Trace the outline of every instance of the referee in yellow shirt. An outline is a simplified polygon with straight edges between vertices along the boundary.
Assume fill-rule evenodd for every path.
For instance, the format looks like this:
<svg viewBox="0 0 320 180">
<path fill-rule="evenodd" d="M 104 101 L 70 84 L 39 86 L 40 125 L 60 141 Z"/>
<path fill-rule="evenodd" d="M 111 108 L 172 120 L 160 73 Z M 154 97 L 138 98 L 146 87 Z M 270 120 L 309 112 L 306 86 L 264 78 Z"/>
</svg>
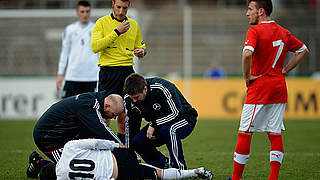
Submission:
<svg viewBox="0 0 320 180">
<path fill-rule="evenodd" d="M 140 58 L 144 57 L 146 53 L 145 49 L 146 46 L 141 33 L 140 27 L 136 21 L 126 16 L 130 4 L 130 0 L 112 0 L 113 13 L 105 16 L 98 19 L 93 29 L 91 36 L 91 48 L 94 53 L 99 53 L 99 60 L 98 65 L 100 66 L 98 90 L 101 91 L 105 90 L 108 94 L 117 94 L 124 96 L 123 90 L 124 82 L 127 76 L 134 72 L 133 67 L 133 56 L 135 55 Z M 117 122 L 118 126 L 118 136 L 124 144 L 125 134 L 125 120 L 126 114 L 124 113 L 118 116 Z M 110 122 L 104 121 L 108 124 Z"/>
<path fill-rule="evenodd" d="M 100 66 L 98 90 L 103 91 L 104 90 L 111 94 L 112 93 L 123 95 L 123 86 L 126 77 L 132 73 L 134 73 L 133 66 L 133 56 L 135 55 L 140 58 L 144 57 L 146 53 L 145 49 L 146 46 L 141 33 L 140 27 L 136 21 L 126 16 L 130 4 L 130 0 L 112 0 L 113 13 L 105 16 L 98 19 L 93 29 L 91 37 L 91 47 L 94 53 L 99 53 L 99 60 L 98 65 Z"/>
</svg>

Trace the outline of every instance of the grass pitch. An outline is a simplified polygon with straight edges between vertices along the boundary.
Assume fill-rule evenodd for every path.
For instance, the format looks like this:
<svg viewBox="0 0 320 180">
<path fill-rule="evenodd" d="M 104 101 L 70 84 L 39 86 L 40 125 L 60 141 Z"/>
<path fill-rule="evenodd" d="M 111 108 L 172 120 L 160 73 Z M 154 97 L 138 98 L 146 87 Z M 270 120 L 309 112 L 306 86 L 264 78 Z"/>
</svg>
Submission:
<svg viewBox="0 0 320 180">
<path fill-rule="evenodd" d="M 184 147 L 184 154 L 189 168 L 194 168 L 204 166 L 209 169 L 213 170 L 215 179 L 220 180 L 224 180 L 231 175 L 233 166 L 233 153 L 237 138 L 237 130 L 239 123 L 238 121 L 222 120 L 199 120 L 193 133 L 183 141 Z M 320 119 L 316 120 L 291 120 L 285 121 L 286 130 L 283 135 L 285 154 L 279 177 L 280 180 L 320 180 Z M 13 180 L 27 179 L 25 173 L 29 154 L 34 150 L 37 150 L 33 142 L 32 134 L 35 121 L 18 121 L 0 120 L 0 179 Z M 269 152 L 270 144 L 266 134 L 256 133 L 252 138 L 250 159 L 247 164 L 244 173 L 243 180 L 252 180 L 267 179 L 270 171 L 269 162 Z M 160 147 L 161 151 L 168 155 L 166 147 Z"/>
</svg>

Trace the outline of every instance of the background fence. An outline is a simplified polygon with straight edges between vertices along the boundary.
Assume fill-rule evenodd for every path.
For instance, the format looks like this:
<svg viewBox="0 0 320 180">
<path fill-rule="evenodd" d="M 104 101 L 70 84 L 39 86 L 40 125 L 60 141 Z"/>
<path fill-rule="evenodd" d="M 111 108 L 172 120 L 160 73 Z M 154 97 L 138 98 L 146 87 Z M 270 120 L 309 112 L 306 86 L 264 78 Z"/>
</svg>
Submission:
<svg viewBox="0 0 320 180">
<path fill-rule="evenodd" d="M 196 1 L 154 1 L 150 0 L 146 1 L 132 1 L 133 6 L 129 11 L 133 17 L 140 23 L 147 44 L 148 54 L 139 64 L 139 72 L 146 74 L 167 75 L 181 75 L 184 71 L 184 45 L 183 32 L 184 12 L 182 4 L 188 3 L 191 8 L 192 35 L 191 39 L 192 63 L 190 68 L 193 76 L 202 76 L 205 70 L 213 59 L 217 60 L 225 70 L 228 76 L 241 75 L 241 54 L 246 32 L 249 27 L 247 17 L 245 16 L 246 8 L 245 1 L 230 0 L 226 1 L 206 1 L 202 0 Z M 38 75 L 52 76 L 56 74 L 61 46 L 61 36 L 65 26 L 76 20 L 76 14 L 74 8 L 77 1 L 49 0 L 34 1 L 30 0 L 15 0 L 5 1 L 1 0 L 0 4 L 2 9 L 0 13 L 0 75 Z M 320 64 L 318 59 L 320 51 L 320 28 L 319 8 L 315 0 L 299 1 L 283 1 L 276 1 L 273 16 L 278 23 L 287 28 L 307 45 L 311 51 L 309 55 L 291 75 L 309 75 L 320 70 Z M 111 1 L 101 0 L 92 1 L 93 7 L 103 9 L 92 9 L 92 20 L 94 21 L 99 17 L 109 13 Z M 13 10 L 8 10 L 3 8 L 20 8 Z"/>
</svg>

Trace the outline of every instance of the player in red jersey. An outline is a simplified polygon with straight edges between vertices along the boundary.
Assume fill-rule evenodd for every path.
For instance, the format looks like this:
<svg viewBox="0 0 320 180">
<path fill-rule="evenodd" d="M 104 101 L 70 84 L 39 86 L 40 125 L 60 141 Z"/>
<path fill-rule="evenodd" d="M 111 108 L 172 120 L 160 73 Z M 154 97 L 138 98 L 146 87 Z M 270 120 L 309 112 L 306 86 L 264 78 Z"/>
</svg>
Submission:
<svg viewBox="0 0 320 180">
<path fill-rule="evenodd" d="M 246 40 L 244 47 L 242 60 L 243 64 L 243 74 L 247 88 L 247 97 L 242 112 L 237 143 L 234 155 L 234 167 L 231 179 L 236 180 L 241 179 L 245 165 L 249 158 L 251 138 L 253 132 L 267 132 L 271 144 L 270 155 L 271 172 L 268 180 L 273 180 L 278 179 L 279 171 L 282 161 L 284 153 L 281 132 L 284 128 L 283 119 L 285 108 L 285 103 L 287 103 L 287 91 L 285 79 L 285 75 L 298 65 L 309 52 L 306 46 L 296 38 L 287 30 L 276 23 L 270 17 L 272 10 L 272 0 L 248 0 L 248 9 L 246 15 L 249 19 L 249 23 L 254 26 L 248 29 Z M 296 54 L 288 63 L 284 68 L 286 54 L 290 51 Z"/>
</svg>

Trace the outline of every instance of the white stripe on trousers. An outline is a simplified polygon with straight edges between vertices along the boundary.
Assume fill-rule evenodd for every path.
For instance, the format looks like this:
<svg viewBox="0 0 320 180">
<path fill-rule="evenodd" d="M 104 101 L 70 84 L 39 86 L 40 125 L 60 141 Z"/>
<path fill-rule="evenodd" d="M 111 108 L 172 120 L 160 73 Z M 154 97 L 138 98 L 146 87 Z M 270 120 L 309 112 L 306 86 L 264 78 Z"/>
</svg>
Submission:
<svg viewBox="0 0 320 180">
<path fill-rule="evenodd" d="M 60 159 L 60 155 L 58 151 L 60 150 L 56 150 L 52 152 L 52 154 L 53 156 L 57 163 Z"/>
<path fill-rule="evenodd" d="M 172 152 L 174 156 L 176 161 L 179 168 L 180 169 L 184 169 L 184 165 L 179 161 L 178 156 L 178 152 L 179 152 L 176 136 L 176 130 L 188 124 L 189 123 L 185 120 L 182 120 L 172 125 L 170 129 L 171 144 Z"/>
</svg>

